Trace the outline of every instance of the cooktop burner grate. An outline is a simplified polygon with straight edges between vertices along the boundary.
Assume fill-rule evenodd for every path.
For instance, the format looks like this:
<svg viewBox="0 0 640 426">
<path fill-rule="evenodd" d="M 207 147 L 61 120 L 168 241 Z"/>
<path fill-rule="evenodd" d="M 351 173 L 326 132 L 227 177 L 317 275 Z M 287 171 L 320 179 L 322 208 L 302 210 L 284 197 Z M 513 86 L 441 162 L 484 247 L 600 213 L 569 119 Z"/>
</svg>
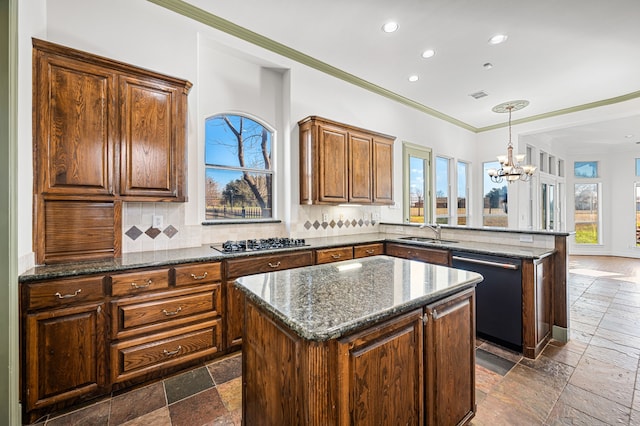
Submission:
<svg viewBox="0 0 640 426">
<path fill-rule="evenodd" d="M 230 240 L 218 245 L 211 245 L 211 247 L 219 251 L 227 253 L 267 250 L 290 248 L 308 246 L 304 239 L 283 238 L 273 237 L 274 238 L 240 240 L 234 241 Z"/>
</svg>

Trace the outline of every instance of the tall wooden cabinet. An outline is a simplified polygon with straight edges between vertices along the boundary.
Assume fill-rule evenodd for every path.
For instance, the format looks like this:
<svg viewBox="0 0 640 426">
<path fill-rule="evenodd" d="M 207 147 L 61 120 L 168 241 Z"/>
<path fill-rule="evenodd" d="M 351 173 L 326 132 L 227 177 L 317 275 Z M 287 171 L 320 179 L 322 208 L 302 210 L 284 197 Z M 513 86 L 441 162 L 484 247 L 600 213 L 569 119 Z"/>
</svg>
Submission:
<svg viewBox="0 0 640 426">
<path fill-rule="evenodd" d="M 300 139 L 300 204 L 338 204 L 343 203 L 366 204 L 392 204 L 393 174 L 393 147 L 394 137 L 369 131 L 315 116 L 311 116 L 299 121 Z"/>
<path fill-rule="evenodd" d="M 191 83 L 109 59 L 33 38 L 34 214 L 34 250 L 38 264 L 119 256 L 121 251 L 121 201 L 186 201 L 186 119 L 187 97 Z M 74 241 L 85 241 L 80 249 L 74 246 Z"/>
</svg>

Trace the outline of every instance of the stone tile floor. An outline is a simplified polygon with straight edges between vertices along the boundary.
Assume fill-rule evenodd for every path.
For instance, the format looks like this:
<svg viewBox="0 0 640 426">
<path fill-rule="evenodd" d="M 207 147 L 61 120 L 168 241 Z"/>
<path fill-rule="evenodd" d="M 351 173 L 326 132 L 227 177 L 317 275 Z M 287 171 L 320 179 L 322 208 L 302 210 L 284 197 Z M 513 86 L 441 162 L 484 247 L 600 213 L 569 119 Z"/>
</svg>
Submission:
<svg viewBox="0 0 640 426">
<path fill-rule="evenodd" d="M 478 341 L 476 371 L 477 414 L 470 425 L 640 425 L 640 261 L 635 259 L 589 256 L 571 256 L 569 270 L 571 340 L 566 345 L 553 340 L 535 361 L 486 342 Z M 44 419 L 38 425 L 159 425 L 241 425 L 241 356 L 237 354 L 201 367 L 55 417 Z"/>
</svg>

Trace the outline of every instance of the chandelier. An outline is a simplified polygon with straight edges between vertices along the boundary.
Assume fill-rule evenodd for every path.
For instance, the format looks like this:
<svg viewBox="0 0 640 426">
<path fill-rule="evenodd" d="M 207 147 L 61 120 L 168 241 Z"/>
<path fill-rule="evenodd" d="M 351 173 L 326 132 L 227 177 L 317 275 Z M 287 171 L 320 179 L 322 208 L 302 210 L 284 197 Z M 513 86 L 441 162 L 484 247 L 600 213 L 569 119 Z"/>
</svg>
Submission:
<svg viewBox="0 0 640 426">
<path fill-rule="evenodd" d="M 487 171 L 493 183 L 501 183 L 505 179 L 510 183 L 518 180 L 529 181 L 536 169 L 536 166 L 530 165 L 521 165 L 525 158 L 525 154 L 516 154 L 514 159 L 511 132 L 511 117 L 512 111 L 516 111 L 522 109 L 528 105 L 530 101 L 524 100 L 519 100 L 502 103 L 493 107 L 492 111 L 498 113 L 509 113 L 509 119 L 508 123 L 509 135 L 507 150 L 507 155 L 500 155 L 497 158 L 501 165 L 499 169 L 492 168 Z"/>
</svg>

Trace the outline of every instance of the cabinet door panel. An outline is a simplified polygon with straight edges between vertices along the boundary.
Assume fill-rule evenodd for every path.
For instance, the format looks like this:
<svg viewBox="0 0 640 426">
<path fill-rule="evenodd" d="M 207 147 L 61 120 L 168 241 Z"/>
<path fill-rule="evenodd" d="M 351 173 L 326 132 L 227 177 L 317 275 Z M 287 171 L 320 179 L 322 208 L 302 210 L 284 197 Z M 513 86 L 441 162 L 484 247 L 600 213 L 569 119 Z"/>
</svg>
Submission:
<svg viewBox="0 0 640 426">
<path fill-rule="evenodd" d="M 348 400 L 349 424 L 358 425 L 373 425 L 382 424 L 405 425 L 423 424 L 423 374 L 422 351 L 423 332 L 421 311 L 417 310 L 340 341 L 341 348 L 341 378 L 344 382 L 340 386 L 341 401 Z M 341 417 L 345 419 L 344 412 Z"/>
<path fill-rule="evenodd" d="M 221 280 L 221 264 L 219 261 L 214 263 L 202 263 L 179 266 L 175 267 L 175 284 L 177 287 L 187 285 L 202 284 L 219 281 Z"/>
<path fill-rule="evenodd" d="M 393 204 L 393 141 L 374 138 L 373 143 L 373 203 L 380 204 Z"/>
<path fill-rule="evenodd" d="M 357 203 L 371 203 L 372 199 L 372 138 L 369 136 L 351 133 L 349 136 L 349 190 L 350 202 Z"/>
<path fill-rule="evenodd" d="M 402 258 L 447 266 L 450 265 L 450 254 L 448 250 L 434 249 L 394 243 L 386 243 L 386 254 L 392 256 Z"/>
<path fill-rule="evenodd" d="M 106 368 L 105 319 L 104 304 L 100 303 L 26 315 L 26 368 L 27 410 L 33 409 L 53 404 L 65 400 L 99 394 L 106 385 Z"/>
<path fill-rule="evenodd" d="M 348 193 L 348 178 L 347 174 L 348 166 L 348 133 L 345 131 L 328 127 L 319 127 L 318 132 L 320 133 L 318 150 L 320 151 L 319 162 L 319 198 L 321 202 L 344 203 L 349 202 Z"/>
<path fill-rule="evenodd" d="M 41 193 L 86 195 L 91 194 L 111 194 L 113 190 L 112 185 L 114 130 L 110 124 L 114 122 L 115 106 L 114 96 L 115 74 L 107 70 L 68 58 L 40 53 L 37 57 L 39 61 L 36 79 L 37 88 L 35 93 L 36 105 L 36 144 L 38 152 L 37 160 L 41 164 L 36 168 L 41 172 L 40 189 Z"/>
<path fill-rule="evenodd" d="M 113 382 L 117 383 L 150 373 L 160 369 L 178 365 L 203 357 L 214 354 L 221 350 L 222 331 L 221 326 L 221 320 L 217 319 L 139 338 L 127 340 L 112 344 L 111 349 L 111 373 Z"/>
<path fill-rule="evenodd" d="M 316 250 L 316 264 L 321 264 L 340 261 L 352 259 L 353 257 L 353 249 L 352 245 L 347 247 L 341 247 L 328 249 L 324 249 Z"/>
<path fill-rule="evenodd" d="M 371 244 L 356 246 L 354 248 L 354 258 L 361 258 L 370 256 L 381 255 L 385 254 L 384 251 L 384 243 L 375 243 Z"/>
<path fill-rule="evenodd" d="M 121 77 L 120 84 L 122 130 L 120 188 L 121 195 L 145 195 L 165 197 L 176 197 L 178 193 L 175 165 L 177 159 L 176 134 L 174 119 L 177 113 L 177 89 L 167 86 L 160 86 L 130 77 Z"/>
<path fill-rule="evenodd" d="M 470 290 L 427 306 L 426 310 L 429 319 L 426 326 L 427 411 L 427 424 L 440 425 L 449 425 L 462 424 L 475 414 L 475 290 Z"/>
<path fill-rule="evenodd" d="M 93 276 L 91 277 L 77 277 L 43 282 L 29 283 L 23 284 L 26 304 L 26 309 L 33 310 L 48 308 L 64 307 L 70 305 L 101 300 L 104 296 L 104 276 Z"/>
</svg>

